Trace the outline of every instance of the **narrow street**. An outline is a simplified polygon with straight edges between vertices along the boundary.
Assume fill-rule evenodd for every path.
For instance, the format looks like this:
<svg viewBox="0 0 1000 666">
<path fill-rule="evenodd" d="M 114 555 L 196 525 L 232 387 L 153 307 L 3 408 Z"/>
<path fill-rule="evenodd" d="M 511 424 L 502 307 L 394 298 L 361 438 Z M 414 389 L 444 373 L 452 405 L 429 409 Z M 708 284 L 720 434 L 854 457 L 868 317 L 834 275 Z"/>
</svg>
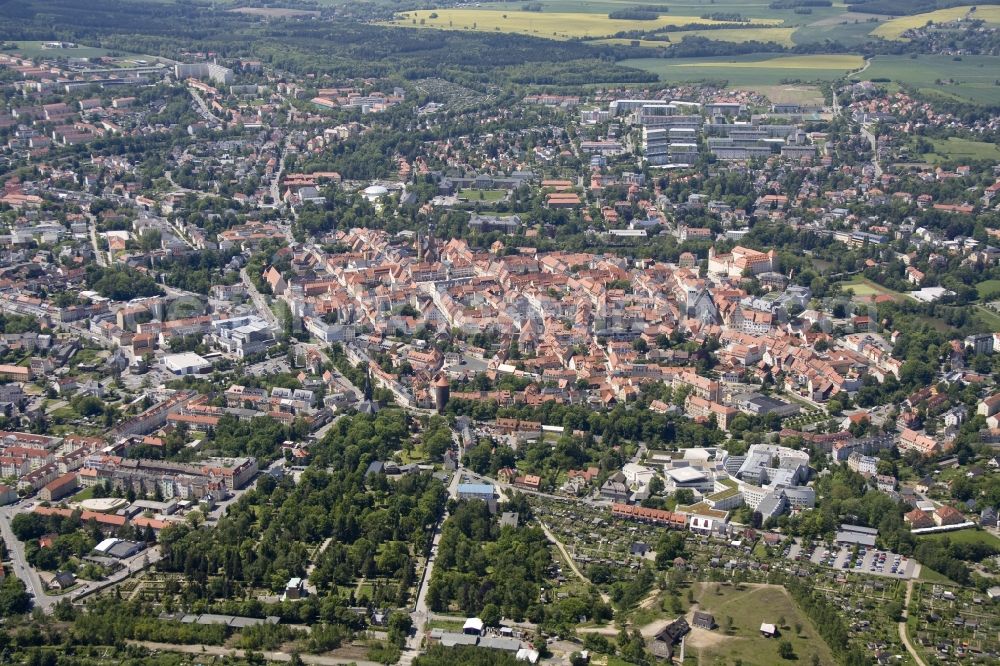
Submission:
<svg viewBox="0 0 1000 666">
<path fill-rule="evenodd" d="M 101 249 L 98 240 L 96 228 L 97 228 L 97 221 L 96 217 L 88 213 L 87 214 L 89 232 L 91 241 L 97 262 L 99 267 L 104 267 L 108 265 L 108 257 Z"/>
<path fill-rule="evenodd" d="M 441 536 L 441 529 L 449 514 L 446 510 L 434 528 L 431 550 L 418 590 L 414 609 L 411 613 L 412 625 L 412 633 L 407 639 L 399 665 L 409 666 L 419 654 L 427 623 L 434 615 L 427 606 L 426 600 L 430 582 L 433 574 L 433 569 Z M 460 468 L 454 474 L 448 488 L 449 499 L 457 499 L 457 491 L 461 476 Z"/>
<path fill-rule="evenodd" d="M 258 311 L 258 314 L 273 326 L 281 328 L 281 324 L 269 306 L 265 298 L 256 288 L 250 278 L 245 268 L 240 269 L 240 277 L 248 292 L 254 305 Z"/>
</svg>

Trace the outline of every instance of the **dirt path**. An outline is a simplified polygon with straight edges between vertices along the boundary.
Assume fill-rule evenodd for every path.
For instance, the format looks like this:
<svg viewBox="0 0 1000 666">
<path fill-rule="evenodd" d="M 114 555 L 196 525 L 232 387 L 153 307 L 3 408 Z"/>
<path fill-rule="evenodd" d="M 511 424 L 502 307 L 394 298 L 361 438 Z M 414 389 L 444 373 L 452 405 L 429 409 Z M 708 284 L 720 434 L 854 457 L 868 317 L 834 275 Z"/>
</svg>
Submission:
<svg viewBox="0 0 1000 666">
<path fill-rule="evenodd" d="M 911 597 L 913 586 L 913 579 L 910 579 L 907 583 L 902 615 L 902 620 L 898 625 L 899 635 L 902 642 L 905 647 L 918 666 L 927 666 L 909 640 L 907 620 L 908 614 L 908 609 Z"/>
<path fill-rule="evenodd" d="M 548 539 L 556 546 L 569 566 L 577 577 L 589 584 L 593 584 L 579 569 L 570 555 L 562 543 L 558 540 L 545 523 L 539 520 L 539 523 Z M 600 595 L 603 601 L 610 604 L 610 597 L 601 591 Z"/>
<path fill-rule="evenodd" d="M 242 649 L 229 648 L 221 646 L 201 645 L 184 645 L 146 641 L 127 640 L 127 644 L 140 645 L 151 650 L 203 655 L 223 656 L 231 656 L 244 659 L 246 651 Z M 306 654 L 300 654 L 302 661 L 307 664 L 313 664 L 319 666 L 342 666 L 352 664 L 359 666 L 380 666 L 375 662 L 356 659 Z M 291 662 L 291 655 L 285 652 L 273 651 L 266 651 L 262 653 L 267 661 Z"/>
</svg>

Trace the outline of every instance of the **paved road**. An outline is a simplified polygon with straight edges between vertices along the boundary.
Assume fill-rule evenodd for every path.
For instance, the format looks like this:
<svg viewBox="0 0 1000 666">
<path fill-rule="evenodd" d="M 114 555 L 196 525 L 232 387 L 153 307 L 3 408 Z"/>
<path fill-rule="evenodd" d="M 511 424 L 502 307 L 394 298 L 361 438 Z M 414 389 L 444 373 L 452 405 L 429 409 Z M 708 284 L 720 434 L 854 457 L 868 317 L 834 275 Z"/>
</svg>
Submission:
<svg viewBox="0 0 1000 666">
<path fill-rule="evenodd" d="M 188 90 L 195 101 L 200 115 L 207 121 L 213 121 L 221 125 L 225 124 L 223 120 L 212 113 L 209 107 L 198 91 L 189 87 Z"/>
<path fill-rule="evenodd" d="M 399 664 L 403 666 L 409 666 L 420 652 L 421 643 L 426 627 L 427 622 L 434 617 L 433 612 L 428 608 L 426 599 L 441 536 L 441 529 L 449 514 L 445 511 L 435 526 L 432 541 L 432 547 L 418 590 L 414 609 L 411 613 L 411 617 L 413 629 L 412 633 L 407 639 Z M 457 490 L 461 477 L 460 471 L 456 471 L 448 488 L 449 497 L 453 499 L 457 498 Z"/>
<path fill-rule="evenodd" d="M 906 592 L 903 605 L 902 618 L 898 625 L 899 635 L 902 642 L 905 647 L 918 666 L 926 666 L 926 664 L 909 640 L 907 623 L 908 609 L 911 597 L 913 586 L 913 581 L 912 579 L 907 582 Z"/>
<path fill-rule="evenodd" d="M 27 589 L 34 597 L 34 603 L 44 611 L 48 613 L 61 597 L 50 596 L 46 595 L 44 587 L 36 571 L 26 562 L 24 544 L 18 540 L 11 529 L 10 522 L 12 518 L 23 510 L 22 506 L 12 505 L 0 508 L 0 533 L 6 543 L 8 552 L 13 564 L 13 573 L 25 583 Z"/>
<path fill-rule="evenodd" d="M 228 498 L 217 503 L 215 508 L 206 515 L 206 523 L 210 525 L 217 523 L 220 518 L 226 514 L 228 507 L 236 502 L 248 491 L 255 489 L 261 478 L 268 474 L 274 470 L 285 465 L 285 461 L 284 457 L 279 457 L 267 467 L 261 470 L 253 480 L 253 481 L 242 488 L 234 491 Z"/>
<path fill-rule="evenodd" d="M 161 560 L 162 554 L 158 546 L 154 546 L 122 562 L 123 568 L 111 575 L 103 581 L 97 581 L 84 584 L 70 595 L 71 600 L 75 601 L 121 582 L 126 579 Z"/>
<path fill-rule="evenodd" d="M 228 656 L 243 658 L 247 655 L 245 650 L 208 645 L 183 645 L 145 641 L 128 640 L 127 643 L 142 646 L 148 649 L 166 652 L 174 652 L 203 655 Z M 299 654 L 304 663 L 325 666 L 339 666 L 353 664 L 360 666 L 381 666 L 377 663 L 365 660 L 306 654 Z M 265 660 L 283 662 L 291 661 L 291 654 L 279 651 L 266 651 L 262 653 Z"/>
<path fill-rule="evenodd" d="M 101 249 L 98 241 L 96 229 L 98 224 L 96 217 L 86 212 L 88 223 L 90 238 L 98 265 L 98 266 L 103 267 L 108 266 L 108 257 Z"/>
<path fill-rule="evenodd" d="M 262 294 L 257 290 L 245 268 L 240 269 L 240 276 L 243 283 L 246 287 L 253 303 L 257 310 L 259 315 L 263 317 L 270 324 L 280 329 L 281 325 Z"/>
</svg>

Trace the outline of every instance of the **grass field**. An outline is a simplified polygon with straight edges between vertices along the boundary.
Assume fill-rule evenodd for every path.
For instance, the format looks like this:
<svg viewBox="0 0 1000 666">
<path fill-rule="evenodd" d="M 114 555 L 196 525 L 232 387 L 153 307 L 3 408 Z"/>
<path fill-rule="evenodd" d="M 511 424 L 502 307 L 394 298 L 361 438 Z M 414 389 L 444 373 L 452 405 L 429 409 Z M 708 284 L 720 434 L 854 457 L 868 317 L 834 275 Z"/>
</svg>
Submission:
<svg viewBox="0 0 1000 666">
<path fill-rule="evenodd" d="M 1000 316 L 992 310 L 982 306 L 976 306 L 976 318 L 988 329 L 994 331 L 1000 331 Z"/>
<path fill-rule="evenodd" d="M 852 69 L 860 68 L 863 64 L 862 56 L 848 55 L 807 55 L 795 56 L 750 55 L 737 58 L 641 59 L 623 60 L 620 64 L 656 73 L 664 83 L 706 80 L 726 80 L 731 87 L 754 86 L 776 86 L 788 81 L 804 81 L 833 80 L 843 76 Z"/>
<path fill-rule="evenodd" d="M 933 570 L 926 566 L 921 565 L 919 580 L 921 580 L 933 583 L 942 583 L 955 585 L 953 581 L 945 576 Z"/>
<path fill-rule="evenodd" d="M 970 140 L 956 137 L 950 137 L 946 139 L 931 139 L 936 150 L 930 155 L 931 161 L 968 160 L 979 160 L 1000 161 L 1000 148 L 997 144 Z"/>
<path fill-rule="evenodd" d="M 1000 87 L 995 82 L 1000 79 L 1000 56 L 965 56 L 958 60 L 950 56 L 923 55 L 913 58 L 906 56 L 879 56 L 874 57 L 869 68 L 862 73 L 850 77 L 864 80 L 883 79 L 915 87 L 922 93 L 939 95 L 956 100 L 984 104 L 1000 104 Z"/>
<path fill-rule="evenodd" d="M 391 23 L 402 26 L 474 31 L 516 33 L 556 39 L 608 37 L 622 31 L 637 30 L 648 30 L 667 25 L 702 24 L 717 24 L 721 22 L 701 18 L 697 15 L 688 16 L 665 14 L 652 21 L 609 19 L 606 14 L 571 12 L 527 12 L 518 10 L 436 9 L 404 12 Z M 775 25 L 777 21 L 762 19 L 753 19 L 754 23 L 760 25 Z"/>
<path fill-rule="evenodd" d="M 698 664 L 733 663 L 738 659 L 746 666 L 771 666 L 777 663 L 786 663 L 777 656 L 778 640 L 765 638 L 760 635 L 760 624 L 764 622 L 776 623 L 784 616 L 786 628 L 780 629 L 780 640 L 787 640 L 792 644 L 798 663 L 811 664 L 812 655 L 816 654 L 822 664 L 834 664 L 835 659 L 808 619 L 797 607 L 784 589 L 776 586 L 750 587 L 738 590 L 730 586 L 719 586 L 720 595 L 715 593 L 716 584 L 699 584 L 695 596 L 701 610 L 713 613 L 721 627 L 727 617 L 732 618 L 732 629 L 729 635 L 724 634 L 721 628 L 712 631 L 696 630 L 687 638 L 686 655 L 696 656 Z M 802 630 L 798 636 L 794 630 L 795 624 L 801 624 Z"/>
<path fill-rule="evenodd" d="M 848 289 L 852 290 L 856 297 L 866 297 L 878 295 L 888 295 L 892 296 L 897 300 L 908 298 L 905 294 L 884 287 L 866 278 L 858 276 L 854 276 L 851 280 L 840 283 L 841 288 L 846 291 Z"/>
<path fill-rule="evenodd" d="M 507 197 L 507 190 L 482 190 L 468 189 L 462 190 L 458 193 L 459 198 L 463 198 L 473 203 L 479 201 L 490 203 L 500 201 Z"/>
<path fill-rule="evenodd" d="M 963 18 L 973 9 L 970 18 L 982 20 L 989 24 L 1000 24 L 1000 6 L 975 6 L 967 5 L 933 11 L 925 13 L 898 17 L 884 23 L 871 32 L 871 35 L 891 40 L 903 40 L 903 33 L 911 29 L 921 27 L 930 22 L 938 23 L 951 21 Z"/>
<path fill-rule="evenodd" d="M 986 280 L 976 284 L 976 288 L 980 298 L 982 298 L 992 293 L 1000 292 L 1000 280 L 994 279 Z"/>
<path fill-rule="evenodd" d="M 984 544 L 995 548 L 1000 549 L 1000 539 L 983 530 L 971 529 L 965 529 L 957 531 L 920 536 L 919 540 L 926 540 L 941 541 L 947 538 L 951 543 L 974 544 Z"/>
<path fill-rule="evenodd" d="M 84 46 L 67 49 L 46 49 L 41 46 L 46 42 L 36 41 L 17 41 L 13 42 L 17 47 L 13 52 L 27 58 L 37 58 L 41 57 L 54 59 L 59 58 L 86 58 L 106 56 L 111 52 L 107 49 Z"/>
<path fill-rule="evenodd" d="M 764 95 L 773 103 L 795 103 L 805 105 L 820 106 L 824 104 L 824 98 L 822 92 L 814 86 L 786 84 L 782 85 L 755 85 L 755 90 Z"/>
</svg>

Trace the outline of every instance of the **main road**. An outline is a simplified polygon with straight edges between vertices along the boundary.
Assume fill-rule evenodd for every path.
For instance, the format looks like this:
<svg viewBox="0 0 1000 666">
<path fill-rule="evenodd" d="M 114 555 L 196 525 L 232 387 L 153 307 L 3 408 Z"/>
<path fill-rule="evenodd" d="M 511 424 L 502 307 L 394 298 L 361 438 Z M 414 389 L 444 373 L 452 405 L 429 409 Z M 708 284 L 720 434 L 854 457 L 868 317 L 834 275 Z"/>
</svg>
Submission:
<svg viewBox="0 0 1000 666">
<path fill-rule="evenodd" d="M 270 324 L 280 329 L 282 325 L 278 322 L 276 317 L 263 296 L 257 289 L 251 280 L 249 275 L 245 268 L 241 268 L 240 273 L 241 279 L 249 294 L 251 299 L 259 314 Z"/>
<path fill-rule="evenodd" d="M 51 597 L 45 593 L 45 588 L 35 570 L 26 560 L 24 545 L 14 534 L 11 525 L 12 518 L 20 512 L 20 502 L 0 508 L 0 533 L 5 541 L 10 558 L 13 564 L 13 573 L 24 582 L 28 592 L 33 595 L 35 606 L 48 613 L 61 597 Z"/>
<path fill-rule="evenodd" d="M 62 598 L 68 598 L 74 601 L 78 599 L 120 582 L 161 559 L 159 548 L 155 546 L 121 562 L 122 568 L 108 576 L 105 580 L 100 581 L 82 582 L 73 592 L 62 595 L 48 595 L 37 571 L 26 561 L 24 544 L 18 540 L 11 527 L 11 520 L 25 508 L 19 503 L 0 508 L 0 531 L 13 565 L 13 573 L 24 582 L 27 590 L 33 597 L 34 606 L 48 613 Z"/>
</svg>

